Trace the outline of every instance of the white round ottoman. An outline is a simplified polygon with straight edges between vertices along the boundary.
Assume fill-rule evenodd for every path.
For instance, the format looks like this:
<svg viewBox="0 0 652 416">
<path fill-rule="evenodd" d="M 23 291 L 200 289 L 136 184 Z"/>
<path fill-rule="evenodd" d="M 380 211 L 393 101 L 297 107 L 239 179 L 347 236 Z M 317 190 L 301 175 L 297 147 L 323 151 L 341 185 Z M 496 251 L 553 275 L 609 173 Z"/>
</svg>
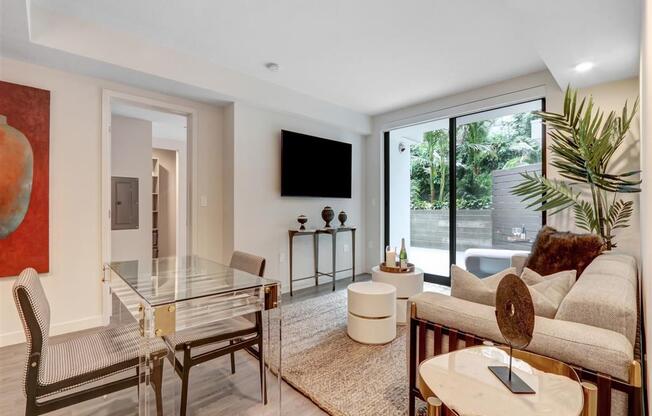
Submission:
<svg viewBox="0 0 652 416">
<path fill-rule="evenodd" d="M 372 281 L 389 284 L 395 287 L 397 300 L 396 305 L 396 320 L 398 324 L 407 324 L 407 299 L 411 296 L 423 292 L 424 280 L 424 274 L 422 270 L 417 268 L 413 272 L 401 273 L 394 273 L 381 271 L 378 265 L 372 268 Z"/>
<path fill-rule="evenodd" d="M 374 282 L 361 282 L 351 284 L 347 287 L 348 313 L 347 333 L 355 341 L 367 344 L 383 344 L 392 341 L 396 336 L 396 288 L 389 284 Z"/>
</svg>

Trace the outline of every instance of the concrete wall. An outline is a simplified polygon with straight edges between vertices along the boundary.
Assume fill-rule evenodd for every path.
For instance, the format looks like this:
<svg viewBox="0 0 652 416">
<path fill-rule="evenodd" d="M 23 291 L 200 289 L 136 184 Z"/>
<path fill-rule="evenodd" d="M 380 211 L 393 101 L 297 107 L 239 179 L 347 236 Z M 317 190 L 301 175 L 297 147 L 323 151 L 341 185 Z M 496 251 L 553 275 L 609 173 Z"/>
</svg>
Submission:
<svg viewBox="0 0 652 416">
<path fill-rule="evenodd" d="M 450 225 L 448 208 L 439 210 L 412 210 L 410 214 L 410 229 L 412 246 L 417 247 L 432 248 L 449 250 L 449 229 Z M 465 209 L 456 211 L 456 225 L 457 229 L 456 240 L 457 251 L 462 251 L 468 248 L 485 248 L 492 247 L 492 209 L 481 210 Z"/>
<path fill-rule="evenodd" d="M 111 230 L 111 250 L 112 260 L 117 261 L 140 259 L 144 260 L 151 259 L 152 253 L 152 187 L 151 154 L 152 123 L 148 121 L 113 115 L 111 119 L 111 166 L 112 176 L 138 178 L 139 208 L 139 225 L 137 229 Z"/>
</svg>

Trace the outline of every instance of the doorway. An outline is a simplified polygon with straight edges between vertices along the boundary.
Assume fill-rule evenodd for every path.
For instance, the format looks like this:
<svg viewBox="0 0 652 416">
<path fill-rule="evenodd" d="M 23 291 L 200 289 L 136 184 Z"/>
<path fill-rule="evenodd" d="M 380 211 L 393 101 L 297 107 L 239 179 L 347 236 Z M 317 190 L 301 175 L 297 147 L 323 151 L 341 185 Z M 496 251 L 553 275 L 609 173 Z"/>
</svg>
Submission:
<svg viewBox="0 0 652 416">
<path fill-rule="evenodd" d="M 512 253 L 530 250 L 534 238 L 545 220 L 545 215 L 527 208 L 510 190 L 520 179 L 521 173 L 530 172 L 545 174 L 545 136 L 542 124 L 535 112 L 544 110 L 544 99 L 540 99 L 455 117 L 434 120 L 387 131 L 384 136 L 385 168 L 385 245 L 392 247 L 400 245 L 401 238 L 405 238 L 409 261 L 423 269 L 428 281 L 450 286 L 450 266 L 454 264 L 467 269 L 467 262 L 473 265 L 473 271 L 481 277 L 489 275 L 491 270 L 502 266 Z"/>
<path fill-rule="evenodd" d="M 196 176 L 193 170 L 193 149 L 196 138 L 194 125 L 196 118 L 194 110 L 167 103 L 111 91 L 103 91 L 102 176 L 102 209 L 102 246 L 103 262 L 139 260 L 140 265 L 150 265 L 154 271 L 158 261 L 164 258 L 177 258 L 192 254 L 190 224 L 195 217 L 191 203 L 192 178 Z M 104 319 L 107 323 L 111 315 L 111 297 L 107 282 L 104 286 L 103 307 Z"/>
</svg>

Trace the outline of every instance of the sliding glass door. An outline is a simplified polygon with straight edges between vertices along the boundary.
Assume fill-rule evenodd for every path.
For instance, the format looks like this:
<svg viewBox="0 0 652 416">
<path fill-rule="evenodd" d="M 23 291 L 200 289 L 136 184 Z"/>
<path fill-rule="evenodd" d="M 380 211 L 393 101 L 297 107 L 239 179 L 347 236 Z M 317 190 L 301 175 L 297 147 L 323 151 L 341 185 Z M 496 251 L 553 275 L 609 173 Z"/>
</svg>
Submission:
<svg viewBox="0 0 652 416">
<path fill-rule="evenodd" d="M 536 172 L 541 174 L 543 170 L 543 127 L 533 112 L 543 110 L 543 99 L 448 119 L 437 120 L 392 130 L 385 133 L 385 244 L 399 247 L 402 238 L 406 238 L 409 260 L 426 272 L 427 280 L 449 285 L 450 264 L 456 264 L 481 276 L 486 276 L 508 263 L 510 255 L 518 251 L 529 251 L 532 241 L 542 224 L 544 216 L 526 208 L 517 197 L 511 195 L 510 188 L 519 182 L 521 172 Z"/>
</svg>

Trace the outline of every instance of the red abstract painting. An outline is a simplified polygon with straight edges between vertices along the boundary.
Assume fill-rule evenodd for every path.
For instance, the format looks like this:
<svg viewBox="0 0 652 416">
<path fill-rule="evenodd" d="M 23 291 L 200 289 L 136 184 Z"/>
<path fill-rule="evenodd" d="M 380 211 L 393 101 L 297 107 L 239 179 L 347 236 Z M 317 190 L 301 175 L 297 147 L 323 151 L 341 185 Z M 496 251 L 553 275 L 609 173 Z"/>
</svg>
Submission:
<svg viewBox="0 0 652 416">
<path fill-rule="evenodd" d="M 50 118 L 50 91 L 0 81 L 0 277 L 15 276 L 25 268 L 32 267 L 41 273 L 49 272 L 49 140 Z"/>
</svg>

